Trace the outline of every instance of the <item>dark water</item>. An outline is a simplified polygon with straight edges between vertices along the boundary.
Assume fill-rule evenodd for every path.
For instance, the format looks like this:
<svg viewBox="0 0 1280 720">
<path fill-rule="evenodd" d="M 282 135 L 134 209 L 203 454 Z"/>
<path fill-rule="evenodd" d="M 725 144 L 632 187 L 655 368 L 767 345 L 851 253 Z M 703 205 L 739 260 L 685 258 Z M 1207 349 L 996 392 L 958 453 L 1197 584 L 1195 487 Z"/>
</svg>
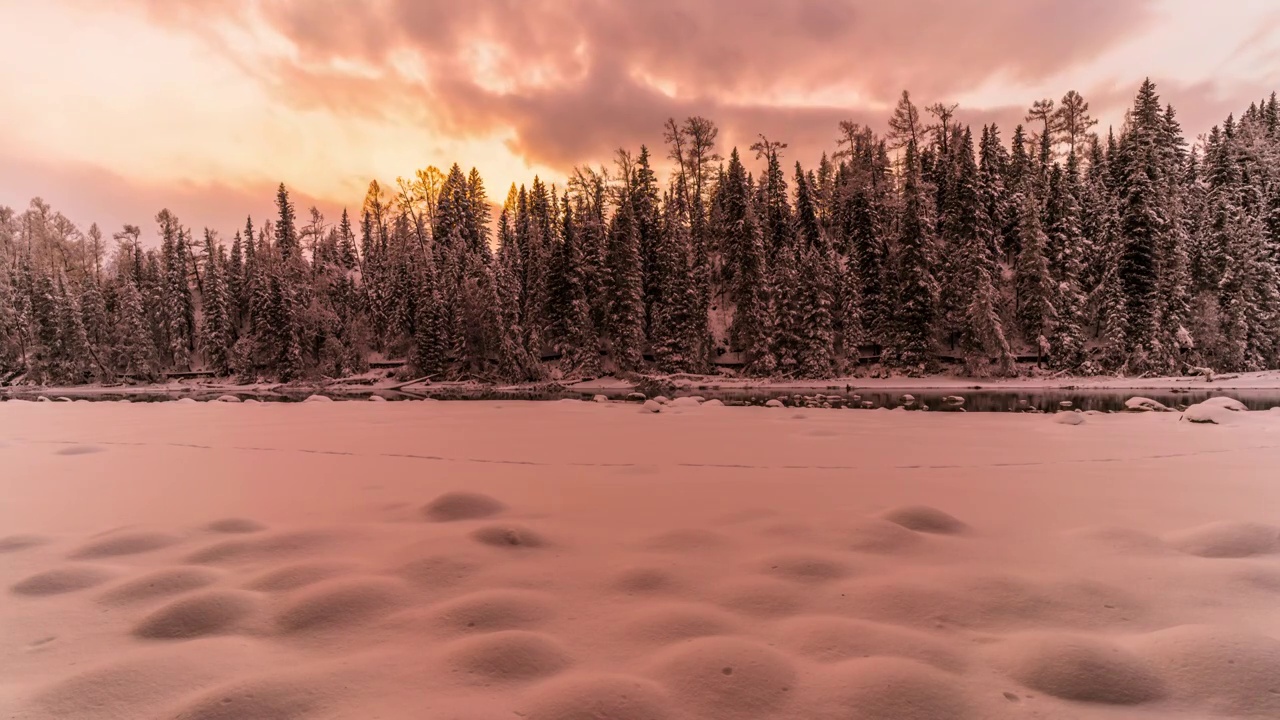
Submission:
<svg viewBox="0 0 1280 720">
<path fill-rule="evenodd" d="M 772 392 L 707 389 L 675 393 L 670 396 L 697 395 L 707 399 L 719 399 L 727 405 L 761 405 L 776 398 L 789 407 L 827 407 L 853 409 L 904 408 L 912 410 L 984 412 L 1053 412 L 1065 409 L 1094 410 L 1108 412 L 1125 411 L 1125 401 L 1136 396 L 1151 398 L 1173 409 L 1181 409 L 1214 396 L 1227 396 L 1239 400 L 1252 410 L 1263 410 L 1280 406 L 1280 390 L 1167 391 L 1149 390 L 1027 390 L 1023 391 L 961 390 L 838 390 L 795 392 L 776 390 Z M 431 398 L 442 400 L 514 400 L 541 401 L 571 399 L 590 400 L 596 392 L 536 389 L 504 390 L 489 388 L 455 388 L 415 388 L 414 392 L 392 391 L 349 391 L 329 394 L 334 400 L 366 401 L 374 393 L 390 401 Z M 62 397 L 95 401 L 126 399 L 136 402 L 164 402 L 186 397 L 207 402 L 225 394 L 267 402 L 298 402 L 313 394 L 316 390 L 301 388 L 237 393 L 233 391 L 196 389 L 166 393 L 140 393 L 121 388 L 119 392 L 85 392 L 63 391 Z M 16 397 L 35 399 L 39 393 L 24 391 L 0 396 L 0 400 Z M 629 391 L 601 391 L 612 400 L 626 400 Z"/>
</svg>

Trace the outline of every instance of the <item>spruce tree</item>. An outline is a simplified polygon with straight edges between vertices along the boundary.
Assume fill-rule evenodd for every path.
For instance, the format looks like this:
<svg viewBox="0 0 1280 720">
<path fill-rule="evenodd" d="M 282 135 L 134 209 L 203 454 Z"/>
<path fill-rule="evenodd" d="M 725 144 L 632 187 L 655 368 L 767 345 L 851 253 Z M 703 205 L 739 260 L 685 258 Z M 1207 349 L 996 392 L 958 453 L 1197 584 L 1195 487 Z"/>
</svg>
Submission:
<svg viewBox="0 0 1280 720">
<path fill-rule="evenodd" d="M 230 348 L 231 344 L 230 313 L 227 288 L 223 269 L 220 263 L 213 232 L 206 228 L 204 238 L 206 256 L 204 278 L 204 291 L 202 295 L 202 309 L 201 342 L 208 365 L 217 375 L 228 375 L 231 370 Z"/>
<path fill-rule="evenodd" d="M 897 241 L 893 258 L 894 305 L 885 358 L 891 364 L 920 371 L 929 364 L 933 356 L 932 346 L 938 288 L 932 269 L 933 221 L 930 201 L 921 176 L 919 155 L 915 142 L 910 140 L 906 144 L 902 183 L 902 209 L 898 222 Z"/>
</svg>

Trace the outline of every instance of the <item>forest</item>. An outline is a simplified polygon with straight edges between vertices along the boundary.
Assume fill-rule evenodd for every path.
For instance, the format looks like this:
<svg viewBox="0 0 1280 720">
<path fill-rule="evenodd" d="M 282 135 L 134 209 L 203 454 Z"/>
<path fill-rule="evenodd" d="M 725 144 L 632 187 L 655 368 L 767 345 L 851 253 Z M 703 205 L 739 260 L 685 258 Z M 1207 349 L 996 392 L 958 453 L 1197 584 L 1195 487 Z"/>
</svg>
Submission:
<svg viewBox="0 0 1280 720">
<path fill-rule="evenodd" d="M 1028 373 L 1162 375 L 1280 368 L 1280 107 L 1274 93 L 1191 142 L 1149 79 L 1139 89 L 1121 127 L 1101 132 L 1081 94 L 1036 101 L 1006 141 L 994 124 L 976 129 L 959 123 L 954 104 L 917 107 L 904 91 L 884 133 L 847 121 L 838 126 L 831 151 L 807 167 L 787 156 L 787 143 L 762 136 L 746 150 L 719 148 L 715 123 L 696 116 L 663 127 L 664 161 L 655 162 L 648 149 L 619 150 L 609 167 L 578 167 L 562 188 L 539 179 L 509 190 L 500 206 L 492 201 L 477 170 L 427 168 L 388 187 L 372 181 L 360 207 L 334 221 L 314 209 L 301 218 L 282 183 L 272 218 L 251 218 L 233 232 L 188 228 L 168 209 L 156 214 L 154 243 L 134 224 L 107 235 L 95 224 L 84 230 L 38 198 L 22 211 L 0 206 L 0 382 L 35 384 L 149 382 L 175 372 L 199 371 L 238 379 L 291 381 L 362 374 L 372 358 L 403 358 L 413 376 L 515 383 L 619 373 L 732 373 L 757 377 L 816 379 L 858 373 L 1009 375 Z"/>
</svg>

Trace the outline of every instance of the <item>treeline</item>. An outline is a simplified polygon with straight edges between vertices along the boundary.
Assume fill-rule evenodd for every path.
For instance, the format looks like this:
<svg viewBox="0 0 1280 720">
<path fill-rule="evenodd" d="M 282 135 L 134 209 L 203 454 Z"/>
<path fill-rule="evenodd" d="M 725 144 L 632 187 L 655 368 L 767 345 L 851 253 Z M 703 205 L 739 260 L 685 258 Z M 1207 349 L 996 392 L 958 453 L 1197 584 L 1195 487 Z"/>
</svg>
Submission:
<svg viewBox="0 0 1280 720">
<path fill-rule="evenodd" d="M 917 108 L 904 91 L 884 136 L 851 122 L 841 123 L 836 147 L 813 167 L 789 166 L 785 143 L 760 136 L 745 159 L 736 147 L 721 158 L 715 124 L 701 117 L 668 121 L 663 135 L 673 170 L 660 184 L 647 149 L 619 151 L 612 168 L 578 168 L 563 190 L 540 180 L 510 190 L 496 218 L 479 173 L 428 168 L 389 191 L 373 182 L 357 215 L 329 224 L 315 209 L 301 222 L 282 184 L 271 221 L 249 222 L 226 242 L 208 228 L 197 236 L 166 209 L 156 216 L 160 246 L 144 250 L 139 227 L 125 226 L 109 243 L 95 225 L 84 232 L 38 199 L 22 214 L 0 207 L 0 379 L 53 383 L 156 379 L 162 372 L 200 368 L 246 378 L 334 377 L 364 371 L 372 353 L 407 358 L 418 376 L 516 381 L 608 371 L 708 372 L 728 360 L 751 376 L 821 378 L 847 372 L 860 360 L 915 374 L 936 370 L 941 358 L 961 360 L 970 374 L 1014 374 L 1017 357 L 1032 355 L 1040 366 L 1075 373 L 1177 374 L 1201 367 L 1234 372 L 1280 367 L 1280 110 L 1275 95 L 1225 122 L 1192 146 L 1150 82 L 1143 83 L 1121 129 L 1100 136 L 1080 94 L 1036 102 L 1006 144 L 994 124 L 975 131 L 956 120 L 954 104 Z"/>
</svg>

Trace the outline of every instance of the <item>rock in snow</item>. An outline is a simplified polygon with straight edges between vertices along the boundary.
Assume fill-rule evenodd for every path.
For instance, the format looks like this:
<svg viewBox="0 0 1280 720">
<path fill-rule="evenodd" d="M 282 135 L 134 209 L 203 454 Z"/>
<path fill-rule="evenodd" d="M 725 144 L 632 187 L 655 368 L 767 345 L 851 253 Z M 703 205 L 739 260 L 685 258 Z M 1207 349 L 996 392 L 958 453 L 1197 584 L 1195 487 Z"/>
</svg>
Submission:
<svg viewBox="0 0 1280 720">
<path fill-rule="evenodd" d="M 1134 412 L 1147 412 L 1151 411 L 1170 412 L 1170 408 L 1152 399 L 1138 396 L 1128 399 L 1125 404 L 1127 410 Z"/>
<path fill-rule="evenodd" d="M 670 401 L 667 397 L 660 395 L 653 398 L 652 401 L 662 405 L 668 404 Z"/>
<path fill-rule="evenodd" d="M 785 407 L 784 403 L 777 399 L 772 399 L 765 403 L 766 407 L 774 408 L 778 408 Z"/>
<path fill-rule="evenodd" d="M 685 397 L 679 397 L 671 400 L 669 404 L 674 407 L 683 407 L 690 406 L 694 407 L 698 406 L 703 402 L 703 398 L 700 396 L 689 396 Z"/>
<path fill-rule="evenodd" d="M 1059 424 L 1070 425 L 1080 425 L 1084 423 L 1085 419 L 1083 413 L 1068 411 L 1054 414 L 1054 422 Z"/>
<path fill-rule="evenodd" d="M 642 403 L 646 401 L 647 397 L 644 393 L 638 392 L 630 392 L 626 397 L 627 402 L 635 402 Z"/>
<path fill-rule="evenodd" d="M 655 400 L 646 400 L 642 407 L 642 411 L 650 413 L 658 413 L 662 411 L 662 405 Z"/>
<path fill-rule="evenodd" d="M 306 398 L 303 402 L 333 402 L 332 398 L 322 395 L 311 395 Z"/>
<path fill-rule="evenodd" d="M 598 394 L 593 396 L 593 402 L 600 403 L 606 403 L 609 401 L 607 396 L 600 394 Z"/>
<path fill-rule="evenodd" d="M 215 399 L 216 402 L 236 403 L 240 403 L 243 401 L 235 395 L 225 394 L 220 396 Z"/>
<path fill-rule="evenodd" d="M 1248 409 L 1243 403 L 1236 399 L 1224 396 L 1217 396 L 1208 399 L 1198 404 L 1203 406 L 1218 407 L 1233 411 L 1248 411 Z"/>
<path fill-rule="evenodd" d="M 1237 413 L 1246 412 L 1247 408 L 1239 401 L 1226 397 L 1215 397 L 1200 403 L 1192 405 L 1184 411 L 1181 419 L 1194 423 L 1213 424 L 1228 424 L 1238 419 Z"/>
</svg>

